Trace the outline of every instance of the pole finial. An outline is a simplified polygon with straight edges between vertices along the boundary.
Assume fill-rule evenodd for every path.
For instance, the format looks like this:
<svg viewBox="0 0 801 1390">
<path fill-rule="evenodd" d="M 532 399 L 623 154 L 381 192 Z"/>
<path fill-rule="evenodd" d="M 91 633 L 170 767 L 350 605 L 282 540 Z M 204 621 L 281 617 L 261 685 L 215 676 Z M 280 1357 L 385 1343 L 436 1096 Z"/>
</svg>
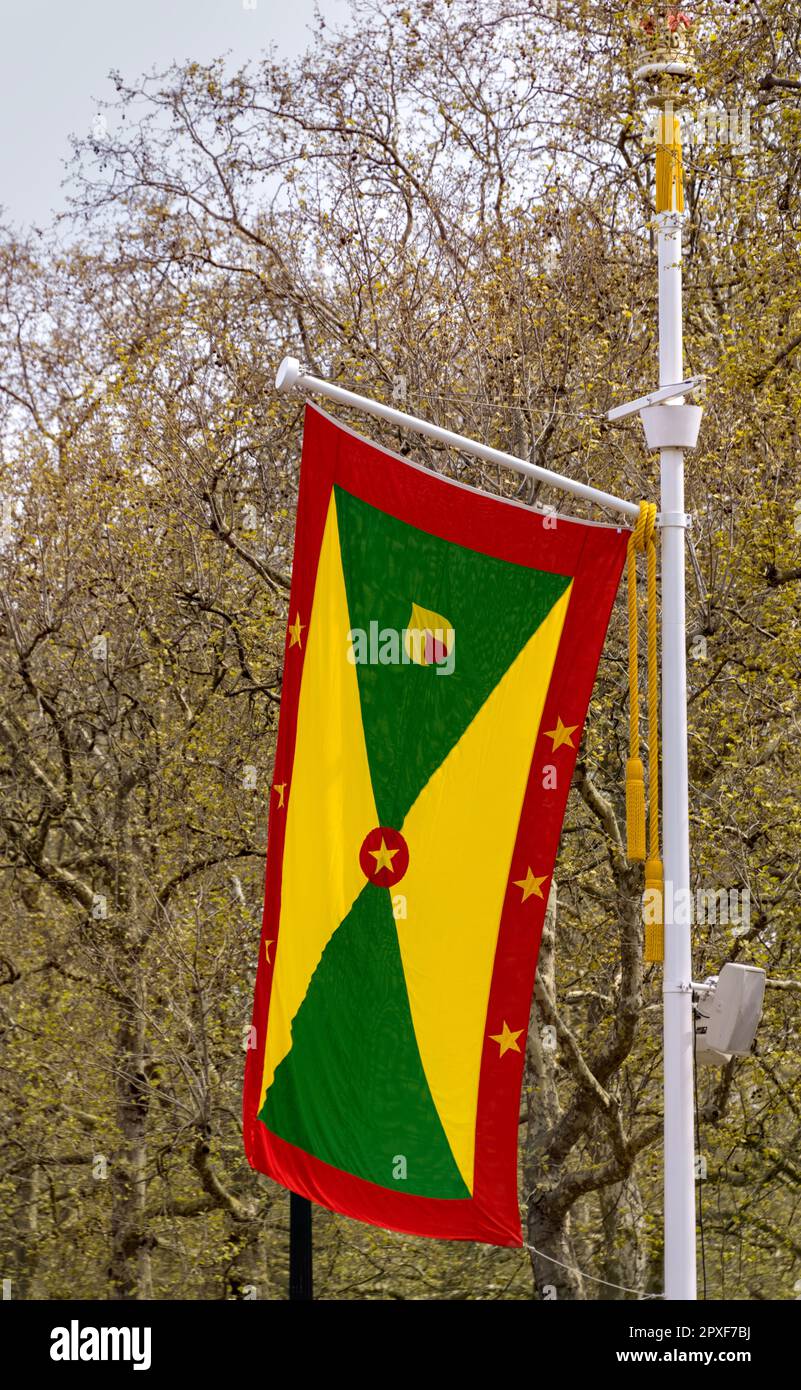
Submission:
<svg viewBox="0 0 801 1390">
<path fill-rule="evenodd" d="M 678 4 L 668 4 L 639 15 L 633 21 L 637 35 L 639 64 L 634 73 L 635 79 L 646 81 L 653 89 L 648 103 L 664 109 L 669 102 L 674 108 L 684 104 L 683 89 L 693 76 L 692 51 L 695 22 L 693 16 Z"/>
</svg>

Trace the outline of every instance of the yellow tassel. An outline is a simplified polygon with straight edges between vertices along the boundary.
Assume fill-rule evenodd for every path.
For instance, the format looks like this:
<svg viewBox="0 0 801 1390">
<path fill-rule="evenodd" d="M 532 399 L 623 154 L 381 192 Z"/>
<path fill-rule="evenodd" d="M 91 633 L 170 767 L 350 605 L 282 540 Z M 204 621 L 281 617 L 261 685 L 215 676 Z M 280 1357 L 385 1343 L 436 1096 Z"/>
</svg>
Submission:
<svg viewBox="0 0 801 1390">
<path fill-rule="evenodd" d="M 662 860 L 650 857 L 646 862 L 644 900 L 645 938 L 644 961 L 648 963 L 658 963 L 664 961 L 664 874 Z"/>
<path fill-rule="evenodd" d="M 627 856 L 630 861 L 644 861 L 646 857 L 646 818 L 644 772 L 643 763 L 639 757 L 630 757 L 627 762 L 626 771 L 626 808 Z"/>
<path fill-rule="evenodd" d="M 656 151 L 656 213 L 675 210 L 680 212 L 684 210 L 683 177 L 680 125 L 678 117 L 662 113 L 659 118 L 659 138 Z"/>
</svg>

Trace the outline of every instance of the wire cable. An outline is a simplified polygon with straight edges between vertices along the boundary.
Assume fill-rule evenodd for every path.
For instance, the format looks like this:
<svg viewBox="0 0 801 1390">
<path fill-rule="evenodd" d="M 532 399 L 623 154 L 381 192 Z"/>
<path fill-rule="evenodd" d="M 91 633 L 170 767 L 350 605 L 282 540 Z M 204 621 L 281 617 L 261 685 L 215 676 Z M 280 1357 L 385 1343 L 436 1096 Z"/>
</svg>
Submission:
<svg viewBox="0 0 801 1390">
<path fill-rule="evenodd" d="M 657 1300 L 665 1298 L 663 1293 L 650 1294 L 640 1290 L 599 1278 L 581 1270 L 576 1266 L 567 1264 L 545 1254 L 529 1244 L 524 1242 L 525 1248 L 533 1252 L 540 1258 L 577 1274 L 582 1278 L 615 1289 L 636 1294 L 638 1298 L 644 1301 L 649 1300 Z"/>
</svg>

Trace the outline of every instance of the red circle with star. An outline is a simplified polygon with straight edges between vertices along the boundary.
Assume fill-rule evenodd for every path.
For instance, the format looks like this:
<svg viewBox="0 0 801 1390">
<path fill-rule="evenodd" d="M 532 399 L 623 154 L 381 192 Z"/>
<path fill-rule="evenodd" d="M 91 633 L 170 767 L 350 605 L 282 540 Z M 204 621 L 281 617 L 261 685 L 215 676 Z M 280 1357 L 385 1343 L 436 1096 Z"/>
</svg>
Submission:
<svg viewBox="0 0 801 1390">
<path fill-rule="evenodd" d="M 379 826 L 370 831 L 363 841 L 359 854 L 360 865 L 365 876 L 371 883 L 381 887 L 390 887 L 399 882 L 407 871 L 409 860 L 409 851 L 406 841 L 400 832 L 391 827 Z"/>
</svg>

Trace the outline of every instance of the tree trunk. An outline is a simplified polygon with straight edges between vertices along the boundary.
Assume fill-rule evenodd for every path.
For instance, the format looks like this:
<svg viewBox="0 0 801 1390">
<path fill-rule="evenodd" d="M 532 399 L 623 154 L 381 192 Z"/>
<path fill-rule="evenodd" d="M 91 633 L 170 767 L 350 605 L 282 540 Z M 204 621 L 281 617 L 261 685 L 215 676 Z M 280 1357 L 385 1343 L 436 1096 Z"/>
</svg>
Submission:
<svg viewBox="0 0 801 1390">
<path fill-rule="evenodd" d="M 647 1261 L 645 1243 L 644 1205 L 636 1177 L 633 1172 L 624 1182 L 601 1190 L 599 1194 L 604 1242 L 604 1250 L 600 1273 L 611 1285 L 602 1291 L 605 1299 L 624 1299 L 631 1296 L 625 1290 L 644 1290 L 647 1276 Z"/>
<path fill-rule="evenodd" d="M 140 978 L 134 973 L 130 990 L 120 993 L 116 1072 L 116 1119 L 120 1142 L 111 1170 L 111 1200 L 112 1204 L 110 1281 L 112 1298 L 123 1300 L 144 1299 L 151 1295 L 150 1248 L 144 1221 L 146 1186 L 148 1087 L 145 1072 L 145 1033 Z"/>
<path fill-rule="evenodd" d="M 38 1258 L 37 1240 L 38 1232 L 38 1214 L 41 1180 L 41 1168 L 33 1162 L 24 1170 L 18 1186 L 18 1209 L 14 1255 L 14 1277 L 11 1296 L 16 1300 L 26 1300 L 34 1296 L 34 1283 Z"/>
<path fill-rule="evenodd" d="M 265 1297 L 262 1233 L 259 1221 L 238 1222 L 228 1217 L 228 1240 L 233 1254 L 225 1271 L 225 1298 L 231 1300 L 259 1299 Z"/>
<path fill-rule="evenodd" d="M 553 1031 L 539 1022 L 536 1001 L 532 1006 L 527 1043 L 526 1073 L 527 1129 L 523 1163 L 523 1172 L 527 1210 L 527 1237 L 535 1287 L 535 1297 L 546 1299 L 558 1298 L 575 1300 L 584 1298 L 582 1279 L 574 1271 L 575 1260 L 569 1233 L 569 1212 L 558 1203 L 554 1191 L 554 1180 L 544 1159 L 547 1142 L 560 1114 L 556 1077 L 556 1049 Z M 555 878 L 551 885 L 544 923 L 538 963 L 538 975 L 550 994 L 554 994 L 557 893 Z"/>
<path fill-rule="evenodd" d="M 551 1205 L 546 1198 L 530 1205 L 527 1227 L 536 1298 L 547 1300 L 583 1300 L 586 1296 L 582 1276 L 576 1268 L 576 1259 L 570 1236 L 570 1214 Z"/>
</svg>

